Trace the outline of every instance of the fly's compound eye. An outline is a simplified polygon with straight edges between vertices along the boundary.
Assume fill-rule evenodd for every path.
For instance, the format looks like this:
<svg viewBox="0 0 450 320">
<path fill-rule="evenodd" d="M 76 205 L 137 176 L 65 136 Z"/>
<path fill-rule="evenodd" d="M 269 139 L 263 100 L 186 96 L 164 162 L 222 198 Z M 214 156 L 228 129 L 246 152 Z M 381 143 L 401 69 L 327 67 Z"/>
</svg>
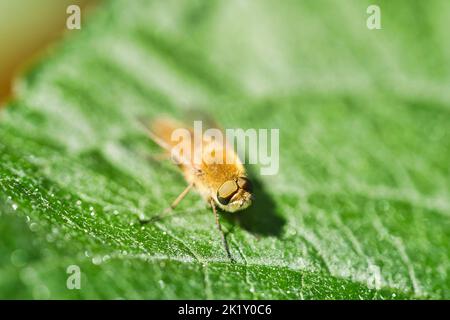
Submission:
<svg viewBox="0 0 450 320">
<path fill-rule="evenodd" d="M 240 177 L 237 179 L 237 183 L 240 188 L 245 190 L 249 192 L 253 191 L 252 190 L 252 185 L 249 179 L 245 177 Z"/>
<path fill-rule="evenodd" d="M 217 192 L 217 198 L 219 202 L 223 205 L 227 205 L 231 199 L 234 194 L 238 191 L 238 186 L 235 181 L 232 180 L 228 180 L 220 186 Z"/>
</svg>

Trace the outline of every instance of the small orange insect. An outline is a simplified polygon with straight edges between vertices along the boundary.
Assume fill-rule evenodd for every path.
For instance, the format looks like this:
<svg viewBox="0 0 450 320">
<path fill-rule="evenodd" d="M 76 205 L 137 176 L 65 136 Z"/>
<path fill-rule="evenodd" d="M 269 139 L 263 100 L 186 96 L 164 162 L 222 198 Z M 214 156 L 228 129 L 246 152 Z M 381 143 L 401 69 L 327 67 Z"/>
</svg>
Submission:
<svg viewBox="0 0 450 320">
<path fill-rule="evenodd" d="M 176 207 L 192 188 L 195 188 L 202 197 L 211 207 L 215 216 L 216 225 L 220 233 L 227 256 L 233 261 L 218 217 L 216 206 L 227 212 L 235 212 L 246 208 L 251 205 L 254 197 L 252 193 L 252 185 L 248 177 L 244 166 L 232 147 L 225 141 L 221 143 L 202 135 L 201 139 L 194 139 L 195 135 L 193 128 L 170 118 L 159 118 L 149 122 L 141 121 L 144 125 L 149 136 L 152 140 L 170 154 L 182 172 L 188 185 L 162 214 L 168 213 Z M 182 129 L 190 133 L 190 138 L 180 142 L 173 140 L 173 133 L 178 129 Z M 211 149 L 213 154 L 217 154 L 220 161 L 205 161 L 211 157 Z M 161 218 L 161 214 L 144 222 L 146 222 Z"/>
</svg>

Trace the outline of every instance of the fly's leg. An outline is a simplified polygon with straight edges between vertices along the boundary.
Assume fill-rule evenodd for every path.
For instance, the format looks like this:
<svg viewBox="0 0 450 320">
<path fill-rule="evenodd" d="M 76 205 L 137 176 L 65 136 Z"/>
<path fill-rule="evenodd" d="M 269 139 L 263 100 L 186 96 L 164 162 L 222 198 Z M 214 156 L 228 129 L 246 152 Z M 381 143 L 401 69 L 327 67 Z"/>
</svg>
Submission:
<svg viewBox="0 0 450 320">
<path fill-rule="evenodd" d="M 154 222 L 163 218 L 174 209 L 175 209 L 178 204 L 179 204 L 192 188 L 193 188 L 194 184 L 192 181 L 177 197 L 171 204 L 170 206 L 163 210 L 161 214 L 154 216 L 148 219 L 141 219 L 140 222 L 144 224 L 150 222 Z"/>
<path fill-rule="evenodd" d="M 213 199 L 210 199 L 210 203 L 213 210 L 213 212 L 215 216 L 215 220 L 217 228 L 221 236 L 222 242 L 227 255 L 231 262 L 235 262 L 229 250 L 229 247 L 224 233 L 221 227 L 221 226 L 218 213 L 217 212 L 216 206 Z"/>
</svg>

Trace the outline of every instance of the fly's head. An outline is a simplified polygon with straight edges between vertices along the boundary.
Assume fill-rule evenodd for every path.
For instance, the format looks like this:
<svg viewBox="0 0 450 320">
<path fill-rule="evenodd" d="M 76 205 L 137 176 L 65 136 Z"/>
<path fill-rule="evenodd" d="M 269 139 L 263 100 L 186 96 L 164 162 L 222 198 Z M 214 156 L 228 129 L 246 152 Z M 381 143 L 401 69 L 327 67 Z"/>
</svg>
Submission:
<svg viewBox="0 0 450 320">
<path fill-rule="evenodd" d="M 241 176 L 234 179 L 225 181 L 218 189 L 216 193 L 215 201 L 220 208 L 225 211 L 230 212 L 234 212 L 242 210 L 248 207 L 252 204 L 253 198 L 252 189 L 252 185 L 249 179 L 245 176 Z"/>
</svg>

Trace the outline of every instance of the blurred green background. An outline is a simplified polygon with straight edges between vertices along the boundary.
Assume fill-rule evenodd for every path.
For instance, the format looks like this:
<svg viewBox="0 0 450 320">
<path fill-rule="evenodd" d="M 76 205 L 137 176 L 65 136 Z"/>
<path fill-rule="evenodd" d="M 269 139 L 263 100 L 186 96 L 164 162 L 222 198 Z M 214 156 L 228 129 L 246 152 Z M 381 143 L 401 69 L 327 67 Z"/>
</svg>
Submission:
<svg viewBox="0 0 450 320">
<path fill-rule="evenodd" d="M 0 298 L 128 298 L 367 299 L 449 299 L 450 162 L 450 78 L 448 28 L 450 17 L 450 2 L 444 0 L 422 1 L 375 1 L 381 8 L 382 30 L 368 30 L 366 8 L 375 2 L 354 0 L 284 1 L 171 1 L 105 1 L 83 23 L 82 31 L 65 32 L 67 37 L 15 82 L 16 94 L 0 115 Z M 195 193 L 182 202 L 175 217 L 142 227 L 137 221 L 137 216 L 150 216 L 163 210 L 186 185 L 171 163 L 157 163 L 148 159 L 161 151 L 151 143 L 136 123 L 136 116 L 152 117 L 164 113 L 181 118 L 193 108 L 209 113 L 225 128 L 280 128 L 280 172 L 274 176 L 257 176 L 258 166 L 251 167 L 258 201 L 249 209 L 237 215 L 221 214 L 235 265 L 226 260 L 211 212 Z M 81 290 L 69 290 L 66 285 L 69 265 L 79 265 L 81 272 Z"/>
</svg>

